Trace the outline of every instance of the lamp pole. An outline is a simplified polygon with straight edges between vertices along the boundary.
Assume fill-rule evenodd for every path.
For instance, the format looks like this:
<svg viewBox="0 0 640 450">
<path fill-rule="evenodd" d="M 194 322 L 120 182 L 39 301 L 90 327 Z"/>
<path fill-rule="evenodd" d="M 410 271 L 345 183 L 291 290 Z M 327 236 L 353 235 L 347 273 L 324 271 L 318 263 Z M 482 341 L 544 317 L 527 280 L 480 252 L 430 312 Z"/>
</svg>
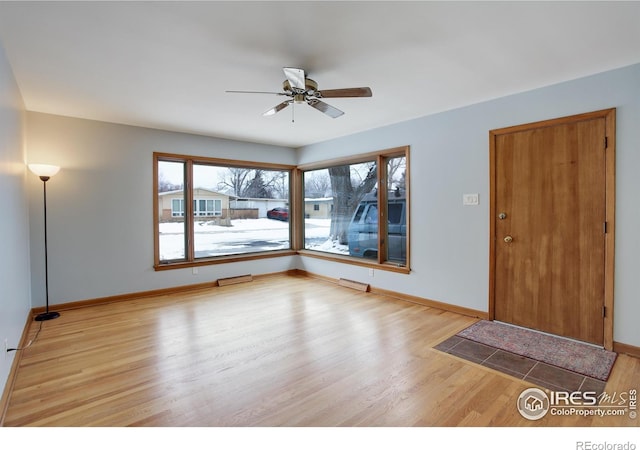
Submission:
<svg viewBox="0 0 640 450">
<path fill-rule="evenodd" d="M 49 311 L 49 300 L 48 265 L 48 252 L 47 229 L 47 205 L 46 184 L 49 179 L 58 172 L 60 168 L 58 166 L 54 166 L 38 164 L 30 164 L 29 167 L 32 172 L 39 176 L 43 183 L 44 215 L 44 239 L 45 261 L 45 293 L 46 303 L 45 312 L 37 315 L 35 318 L 36 321 L 44 321 L 54 319 L 60 316 L 59 312 Z"/>
</svg>

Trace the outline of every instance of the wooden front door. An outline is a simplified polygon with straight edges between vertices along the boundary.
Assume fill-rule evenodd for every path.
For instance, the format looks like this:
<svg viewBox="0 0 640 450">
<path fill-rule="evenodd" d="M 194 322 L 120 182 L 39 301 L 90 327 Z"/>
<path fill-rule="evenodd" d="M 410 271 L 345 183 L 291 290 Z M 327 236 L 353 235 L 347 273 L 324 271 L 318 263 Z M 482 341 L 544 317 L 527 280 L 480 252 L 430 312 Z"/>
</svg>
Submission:
<svg viewBox="0 0 640 450">
<path fill-rule="evenodd" d="M 491 131 L 492 187 L 491 223 L 492 243 L 491 254 L 493 271 L 491 283 L 492 309 L 489 313 L 497 320 L 601 345 L 605 343 L 606 242 L 608 221 L 607 206 L 607 133 L 611 125 L 606 122 L 612 110 Z"/>
</svg>

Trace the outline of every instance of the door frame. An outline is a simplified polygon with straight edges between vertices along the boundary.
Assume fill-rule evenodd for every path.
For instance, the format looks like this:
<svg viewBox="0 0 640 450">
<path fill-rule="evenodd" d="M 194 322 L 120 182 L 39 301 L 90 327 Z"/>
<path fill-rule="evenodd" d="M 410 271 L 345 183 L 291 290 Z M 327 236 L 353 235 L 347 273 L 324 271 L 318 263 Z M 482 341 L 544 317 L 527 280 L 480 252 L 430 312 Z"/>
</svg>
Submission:
<svg viewBox="0 0 640 450">
<path fill-rule="evenodd" d="M 605 235 L 604 300 L 603 323 L 604 327 L 604 349 L 613 350 L 614 275 L 615 252 L 615 157 L 616 141 L 615 130 L 616 108 L 602 110 L 502 128 L 489 131 L 490 183 L 490 229 L 489 240 L 490 244 L 489 259 L 489 320 L 495 320 L 495 288 L 496 266 L 496 223 L 497 219 L 496 202 L 496 179 L 497 175 L 496 162 L 496 141 L 498 136 L 516 132 L 600 118 L 605 118 L 605 142 L 603 142 L 603 151 L 605 151 L 605 209 L 606 231 Z"/>
</svg>

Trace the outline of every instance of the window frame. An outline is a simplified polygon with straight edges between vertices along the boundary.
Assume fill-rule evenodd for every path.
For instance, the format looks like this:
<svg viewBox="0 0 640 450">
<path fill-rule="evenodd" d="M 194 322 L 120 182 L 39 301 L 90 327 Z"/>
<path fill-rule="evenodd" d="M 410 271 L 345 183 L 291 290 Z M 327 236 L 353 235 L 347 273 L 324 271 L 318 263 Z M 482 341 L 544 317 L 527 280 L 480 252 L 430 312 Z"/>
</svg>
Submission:
<svg viewBox="0 0 640 450">
<path fill-rule="evenodd" d="M 194 222 L 199 216 L 195 216 L 193 188 L 193 166 L 199 164 L 216 166 L 289 172 L 289 197 L 290 213 L 295 210 L 294 200 L 295 196 L 295 188 L 296 166 L 290 165 L 225 159 L 159 152 L 153 152 L 153 188 L 154 264 L 155 271 L 235 262 L 294 255 L 296 254 L 293 227 L 290 220 L 289 227 L 289 249 L 260 251 L 250 253 L 226 255 L 204 258 L 196 258 L 194 254 Z M 185 163 L 183 198 L 184 204 L 183 216 L 185 220 L 185 258 L 178 260 L 160 260 L 159 205 L 159 195 L 158 189 L 159 173 L 158 166 L 160 161 Z"/>
<path fill-rule="evenodd" d="M 380 235 L 388 239 L 388 223 L 382 218 L 387 214 L 388 202 L 388 189 L 377 189 L 377 205 L 386 205 L 385 208 L 378 208 L 378 251 L 377 260 L 306 249 L 304 245 L 304 215 L 298 215 L 294 221 L 297 239 L 296 246 L 300 255 L 331 261 L 346 263 L 376 269 L 408 274 L 411 270 L 410 247 L 410 229 L 411 206 L 410 195 L 410 146 L 406 145 L 357 155 L 349 157 L 334 159 L 299 165 L 296 170 L 297 174 L 296 178 L 297 182 L 296 191 L 299 195 L 298 200 L 304 202 L 304 188 L 303 184 L 304 172 L 349 164 L 355 164 L 375 161 L 377 165 L 377 180 L 378 186 L 387 186 L 387 165 L 389 160 L 400 157 L 404 157 L 406 170 L 405 179 L 405 197 L 406 201 L 405 214 L 406 238 L 406 257 L 404 265 L 388 260 L 387 245 L 381 244 Z M 304 211 L 304 205 L 298 205 L 298 211 Z"/>
</svg>

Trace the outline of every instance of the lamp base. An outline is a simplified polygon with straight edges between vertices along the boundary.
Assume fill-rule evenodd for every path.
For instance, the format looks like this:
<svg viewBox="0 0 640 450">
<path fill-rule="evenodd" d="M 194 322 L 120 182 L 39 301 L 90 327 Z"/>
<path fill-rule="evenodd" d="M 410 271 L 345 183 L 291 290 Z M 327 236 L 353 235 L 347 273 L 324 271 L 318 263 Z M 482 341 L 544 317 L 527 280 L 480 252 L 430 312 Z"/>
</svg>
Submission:
<svg viewBox="0 0 640 450">
<path fill-rule="evenodd" d="M 47 313 L 42 313 L 36 316 L 34 320 L 37 321 L 45 321 L 57 318 L 61 315 L 57 312 L 45 312 Z"/>
</svg>

